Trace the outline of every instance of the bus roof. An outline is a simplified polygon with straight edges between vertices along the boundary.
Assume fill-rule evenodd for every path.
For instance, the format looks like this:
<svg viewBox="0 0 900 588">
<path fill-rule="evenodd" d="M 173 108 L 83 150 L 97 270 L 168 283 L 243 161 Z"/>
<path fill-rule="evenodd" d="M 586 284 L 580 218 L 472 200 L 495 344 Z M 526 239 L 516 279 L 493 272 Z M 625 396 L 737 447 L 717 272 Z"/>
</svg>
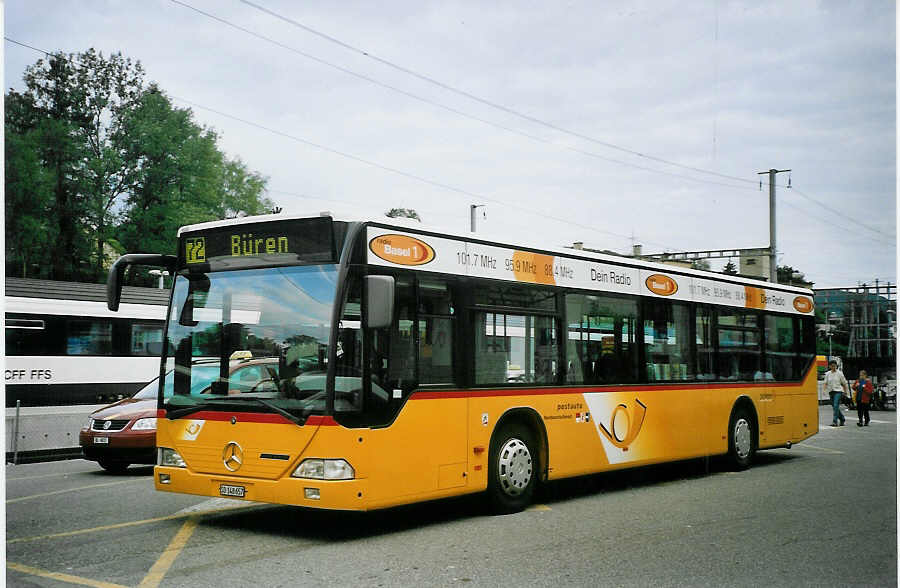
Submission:
<svg viewBox="0 0 900 588">
<path fill-rule="evenodd" d="M 657 270 L 661 272 L 703 278 L 728 283 L 809 295 L 814 295 L 809 289 L 754 279 L 642 260 L 626 257 L 564 247 L 556 247 L 519 241 L 515 242 L 503 237 L 494 239 L 488 234 L 466 232 L 434 226 L 429 226 L 412 219 L 383 217 L 361 217 L 357 215 L 326 212 L 315 214 L 297 214 L 287 215 L 282 213 L 243 217 L 195 224 L 181 227 L 178 232 L 178 237 L 187 232 L 238 225 L 321 217 L 329 217 L 336 221 L 365 223 L 414 233 L 510 248 L 543 252 L 571 259 L 593 260 L 621 266 Z"/>
</svg>

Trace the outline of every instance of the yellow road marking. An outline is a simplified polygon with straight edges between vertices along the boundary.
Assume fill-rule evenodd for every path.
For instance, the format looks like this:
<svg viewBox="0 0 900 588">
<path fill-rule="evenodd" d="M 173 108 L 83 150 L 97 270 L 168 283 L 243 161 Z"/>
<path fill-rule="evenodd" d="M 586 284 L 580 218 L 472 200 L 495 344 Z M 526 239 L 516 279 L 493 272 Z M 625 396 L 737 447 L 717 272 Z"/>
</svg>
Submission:
<svg viewBox="0 0 900 588">
<path fill-rule="evenodd" d="M 66 493 L 87 489 L 137 482 L 138 481 L 147 481 L 142 479 L 138 479 L 136 480 L 129 480 L 91 485 L 75 488 L 44 493 L 28 496 L 10 499 L 5 502 L 9 504 L 31 499 Z"/>
<path fill-rule="evenodd" d="M 170 520 L 186 518 L 193 516 L 205 515 L 210 514 L 254 506 L 256 504 L 249 504 L 245 505 L 238 505 L 205 511 L 175 514 L 147 519 L 113 524 L 77 530 L 37 536 L 13 539 L 7 540 L 7 545 L 18 543 L 73 536 L 90 533 L 141 525 Z"/>
<path fill-rule="evenodd" d="M 98 588 L 126 588 L 122 585 L 106 582 L 93 580 L 68 574 L 48 571 L 33 567 L 15 563 L 7 562 L 7 568 L 22 573 L 74 584 L 90 586 Z"/>
<path fill-rule="evenodd" d="M 159 585 L 179 554 L 184 548 L 188 540 L 193 533 L 199 521 L 198 516 L 191 516 L 184 524 L 172 540 L 163 553 L 147 574 L 140 584 L 138 588 L 155 588 Z"/>
<path fill-rule="evenodd" d="M 541 504 L 535 504 L 530 506 L 525 510 L 530 511 L 548 511 L 552 510 L 549 506 Z"/>
</svg>

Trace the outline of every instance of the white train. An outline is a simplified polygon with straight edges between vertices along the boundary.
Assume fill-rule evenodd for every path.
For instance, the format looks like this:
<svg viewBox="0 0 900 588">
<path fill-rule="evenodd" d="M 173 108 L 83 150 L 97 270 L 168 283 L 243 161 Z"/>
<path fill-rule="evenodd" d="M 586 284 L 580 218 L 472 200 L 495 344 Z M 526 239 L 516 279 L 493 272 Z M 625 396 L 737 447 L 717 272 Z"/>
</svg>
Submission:
<svg viewBox="0 0 900 588">
<path fill-rule="evenodd" d="M 158 375 L 164 323 L 169 296 L 169 289 L 130 287 L 124 289 L 120 312 L 112 313 L 106 307 L 106 285 L 13 278 L 7 277 L 5 283 L 5 363 L 4 367 L 6 406 L 13 407 L 19 399 L 22 406 L 52 406 L 105 403 L 131 394 Z"/>
</svg>

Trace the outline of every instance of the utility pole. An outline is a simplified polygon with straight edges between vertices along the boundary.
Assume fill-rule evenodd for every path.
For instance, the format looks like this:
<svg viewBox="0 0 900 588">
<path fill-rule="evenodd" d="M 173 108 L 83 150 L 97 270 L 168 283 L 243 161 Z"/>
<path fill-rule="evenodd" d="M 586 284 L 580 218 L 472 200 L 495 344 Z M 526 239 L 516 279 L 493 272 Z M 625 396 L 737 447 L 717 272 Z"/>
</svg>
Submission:
<svg viewBox="0 0 900 588">
<path fill-rule="evenodd" d="M 476 233 L 476 212 L 477 208 L 483 207 L 486 205 L 470 204 L 470 232 Z"/>
<path fill-rule="evenodd" d="M 769 174 L 769 195 L 770 239 L 770 282 L 777 283 L 776 235 L 776 208 L 775 185 L 775 178 L 777 173 L 791 172 L 790 169 L 783 170 L 771 169 L 766 172 L 758 172 L 758 175 Z"/>
</svg>

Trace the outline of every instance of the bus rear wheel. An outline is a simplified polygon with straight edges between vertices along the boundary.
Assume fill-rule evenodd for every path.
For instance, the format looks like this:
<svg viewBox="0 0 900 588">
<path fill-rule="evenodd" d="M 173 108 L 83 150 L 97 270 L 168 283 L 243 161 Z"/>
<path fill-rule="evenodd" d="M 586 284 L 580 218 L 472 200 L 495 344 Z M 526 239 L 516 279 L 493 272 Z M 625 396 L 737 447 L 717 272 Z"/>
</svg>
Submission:
<svg viewBox="0 0 900 588">
<path fill-rule="evenodd" d="M 755 421 L 749 411 L 745 408 L 738 408 L 733 414 L 729 426 L 729 459 L 736 469 L 746 469 L 752 462 L 756 449 L 756 432 Z"/>
<path fill-rule="evenodd" d="M 499 514 L 507 514 L 521 511 L 531 502 L 535 489 L 538 472 L 534 436 L 529 428 L 517 423 L 513 423 L 505 426 L 496 433 L 491 443 L 488 490 L 492 510 Z"/>
</svg>

